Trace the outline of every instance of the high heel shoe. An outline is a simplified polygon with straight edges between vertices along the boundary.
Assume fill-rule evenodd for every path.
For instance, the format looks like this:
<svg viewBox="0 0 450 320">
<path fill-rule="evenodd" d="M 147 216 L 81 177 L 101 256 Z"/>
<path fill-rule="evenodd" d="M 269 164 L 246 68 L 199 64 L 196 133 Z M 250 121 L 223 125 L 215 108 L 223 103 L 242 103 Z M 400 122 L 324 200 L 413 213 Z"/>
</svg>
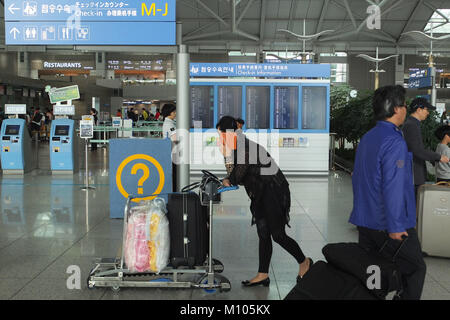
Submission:
<svg viewBox="0 0 450 320">
<path fill-rule="evenodd" d="M 242 285 L 246 287 L 251 287 L 255 286 L 262 285 L 266 287 L 268 287 L 270 284 L 270 278 L 266 278 L 266 279 L 256 282 L 251 282 L 248 280 L 242 281 Z"/>
<path fill-rule="evenodd" d="M 310 258 L 306 258 L 310 261 L 308 270 L 303 276 L 308 272 L 310 268 L 313 264 L 314 263 L 312 259 Z M 297 277 L 297 283 L 301 281 L 302 278 L 299 274 Z"/>
</svg>

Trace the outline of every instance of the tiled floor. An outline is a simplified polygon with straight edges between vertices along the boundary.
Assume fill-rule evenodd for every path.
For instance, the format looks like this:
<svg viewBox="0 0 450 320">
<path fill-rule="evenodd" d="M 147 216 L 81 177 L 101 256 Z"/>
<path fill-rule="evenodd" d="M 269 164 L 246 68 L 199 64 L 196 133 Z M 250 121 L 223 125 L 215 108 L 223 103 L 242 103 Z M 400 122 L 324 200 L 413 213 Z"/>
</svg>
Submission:
<svg viewBox="0 0 450 320">
<path fill-rule="evenodd" d="M 107 172 L 106 149 L 90 153 L 91 182 L 97 188 L 87 193 L 79 189 L 84 183 L 84 171 L 69 177 L 51 176 L 41 150 L 41 168 L 20 178 L 1 176 L 0 265 L 0 299 L 225 299 L 276 300 L 284 298 L 294 285 L 298 266 L 292 257 L 275 244 L 270 271 L 271 283 L 269 287 L 242 288 L 240 282 L 253 276 L 257 270 L 258 240 L 255 227 L 250 226 L 249 201 L 243 189 L 223 194 L 223 204 L 216 206 L 214 224 L 214 256 L 222 261 L 225 266 L 224 275 L 231 281 L 232 291 L 224 293 L 216 292 L 210 293 L 197 289 L 123 289 L 117 294 L 108 289 L 87 290 L 85 279 L 93 265 L 93 259 L 99 257 L 116 257 L 121 249 L 122 221 L 109 219 L 109 182 Z M 320 249 L 327 243 L 357 241 L 357 229 L 347 222 L 352 206 L 352 192 L 350 176 L 342 172 L 332 172 L 326 177 L 289 177 L 292 197 L 291 226 L 286 232 L 298 241 L 306 256 L 311 256 L 315 261 L 324 259 Z M 426 258 L 428 270 L 422 299 L 450 299 L 450 259 Z M 66 283 L 69 276 L 66 271 L 72 264 L 81 268 L 82 290 L 69 290 Z"/>
</svg>

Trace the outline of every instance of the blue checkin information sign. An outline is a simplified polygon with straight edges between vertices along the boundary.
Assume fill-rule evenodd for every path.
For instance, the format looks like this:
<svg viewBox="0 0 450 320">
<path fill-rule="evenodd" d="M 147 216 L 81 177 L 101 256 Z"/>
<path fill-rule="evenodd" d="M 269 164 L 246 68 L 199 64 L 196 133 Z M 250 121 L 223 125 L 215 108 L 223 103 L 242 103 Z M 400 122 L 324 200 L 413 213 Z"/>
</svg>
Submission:
<svg viewBox="0 0 450 320">
<path fill-rule="evenodd" d="M 267 63 L 263 64 L 249 63 L 190 63 L 190 76 L 193 77 L 299 77 L 322 78 L 329 78 L 331 73 L 331 69 L 329 64 L 273 64 Z"/>
<path fill-rule="evenodd" d="M 33 1 L 23 0 L 5 0 L 5 33 L 7 45 L 176 45 L 176 0 L 155 0 L 151 1 L 137 0 L 94 1 L 84 0 L 37 0 Z"/>
</svg>

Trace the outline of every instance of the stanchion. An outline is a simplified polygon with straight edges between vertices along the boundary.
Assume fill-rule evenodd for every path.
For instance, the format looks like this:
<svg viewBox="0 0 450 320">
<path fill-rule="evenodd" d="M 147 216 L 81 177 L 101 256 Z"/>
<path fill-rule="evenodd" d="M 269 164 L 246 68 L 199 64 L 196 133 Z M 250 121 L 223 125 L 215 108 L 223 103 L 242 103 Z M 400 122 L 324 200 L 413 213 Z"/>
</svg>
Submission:
<svg viewBox="0 0 450 320">
<path fill-rule="evenodd" d="M 40 169 L 39 168 L 39 132 L 35 132 L 35 146 L 36 158 L 35 160 L 36 168 Z"/>
<path fill-rule="evenodd" d="M 85 139 L 85 186 L 80 189 L 86 191 L 95 189 L 95 187 L 89 186 L 89 180 L 88 161 L 88 149 L 89 139 Z"/>
</svg>

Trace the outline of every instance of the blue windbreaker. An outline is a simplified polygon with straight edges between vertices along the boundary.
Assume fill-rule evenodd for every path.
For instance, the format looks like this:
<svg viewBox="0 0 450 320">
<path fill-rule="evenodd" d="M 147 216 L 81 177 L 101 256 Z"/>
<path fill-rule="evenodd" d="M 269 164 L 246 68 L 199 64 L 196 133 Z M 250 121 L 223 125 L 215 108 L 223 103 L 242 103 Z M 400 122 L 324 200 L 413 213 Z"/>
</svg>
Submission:
<svg viewBox="0 0 450 320">
<path fill-rule="evenodd" d="M 408 152 L 407 145 L 399 128 L 387 121 L 378 121 L 375 127 L 365 134 L 358 145 L 352 179 L 353 191 L 353 208 L 349 222 L 355 225 L 377 230 L 387 231 L 391 233 L 403 232 L 416 226 L 416 207 L 413 182 L 412 159 L 412 153 Z"/>
</svg>

